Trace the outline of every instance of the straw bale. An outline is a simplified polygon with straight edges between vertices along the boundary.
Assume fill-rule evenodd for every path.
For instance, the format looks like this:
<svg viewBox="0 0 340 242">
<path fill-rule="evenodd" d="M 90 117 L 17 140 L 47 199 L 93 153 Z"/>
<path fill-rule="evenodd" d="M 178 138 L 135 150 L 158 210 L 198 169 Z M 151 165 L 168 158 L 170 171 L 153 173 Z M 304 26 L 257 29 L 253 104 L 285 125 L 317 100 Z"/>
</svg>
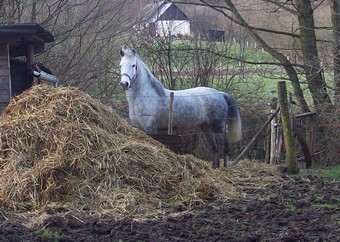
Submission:
<svg viewBox="0 0 340 242">
<path fill-rule="evenodd" d="M 72 208 L 84 211 L 109 211 L 118 215 L 149 212 L 153 210 L 176 205 L 188 206 L 210 200 L 243 195 L 238 186 L 246 184 L 251 187 L 260 188 L 278 178 L 272 168 L 258 168 L 253 163 L 245 162 L 242 168 L 235 167 L 227 172 L 210 170 L 210 164 L 190 155 L 180 156 L 175 154 L 158 142 L 131 126 L 110 108 L 75 88 L 69 87 L 61 87 L 56 89 L 46 85 L 37 85 L 13 99 L 0 118 L 0 201 L 6 208 L 25 210 L 39 209 L 43 206 L 56 203 L 67 204 Z M 262 172 L 254 176 L 258 169 Z"/>
</svg>

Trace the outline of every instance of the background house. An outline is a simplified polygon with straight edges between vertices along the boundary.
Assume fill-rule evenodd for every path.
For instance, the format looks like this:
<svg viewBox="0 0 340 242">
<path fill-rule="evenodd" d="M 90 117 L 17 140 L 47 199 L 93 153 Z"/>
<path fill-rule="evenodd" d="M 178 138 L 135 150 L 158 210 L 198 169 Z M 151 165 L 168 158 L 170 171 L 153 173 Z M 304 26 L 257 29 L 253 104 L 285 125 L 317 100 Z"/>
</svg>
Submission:
<svg viewBox="0 0 340 242">
<path fill-rule="evenodd" d="M 217 42 L 225 41 L 225 19 L 220 20 L 221 16 L 207 7 L 176 3 L 176 4 L 169 1 L 160 1 L 154 2 L 145 5 L 139 13 L 136 21 L 137 23 L 134 27 L 138 35 L 149 36 L 156 36 L 193 37 L 211 41 L 219 41 Z"/>
<path fill-rule="evenodd" d="M 158 2 L 149 4 L 144 7 L 139 15 L 135 29 L 138 33 L 142 35 L 159 36 L 185 36 L 190 35 L 190 20 L 186 14 L 179 8 L 174 3 L 167 1 L 162 1 Z"/>
</svg>

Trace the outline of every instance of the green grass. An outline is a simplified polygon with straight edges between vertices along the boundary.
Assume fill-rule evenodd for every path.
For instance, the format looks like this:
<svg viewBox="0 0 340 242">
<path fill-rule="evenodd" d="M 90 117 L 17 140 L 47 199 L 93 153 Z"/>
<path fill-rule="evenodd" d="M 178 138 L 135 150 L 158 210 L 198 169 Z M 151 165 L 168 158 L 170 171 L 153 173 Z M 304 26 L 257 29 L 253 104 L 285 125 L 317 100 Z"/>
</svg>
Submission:
<svg viewBox="0 0 340 242">
<path fill-rule="evenodd" d="M 160 42 L 151 39 L 148 44 L 148 48 L 140 49 L 139 54 L 148 67 L 151 69 L 160 65 L 166 68 L 170 68 L 165 64 L 169 62 L 167 50 L 170 45 L 171 47 L 171 70 L 174 72 L 179 72 L 180 76 L 174 75 L 177 79 L 176 89 L 184 89 L 190 87 L 191 83 L 195 77 L 185 76 L 181 73 L 189 72 L 200 66 L 200 68 L 212 65 L 216 69 L 224 69 L 228 68 L 229 71 L 227 76 L 215 76 L 213 81 L 210 85 L 218 89 L 225 90 L 227 80 L 236 79 L 237 83 L 242 83 L 239 87 L 232 84 L 235 89 L 245 90 L 249 91 L 252 87 L 256 87 L 255 91 L 258 91 L 257 86 L 262 85 L 265 92 L 270 93 L 270 90 L 277 90 L 277 81 L 281 81 L 286 77 L 281 77 L 279 73 L 276 76 L 276 66 L 265 65 L 264 68 L 274 69 L 265 78 L 256 72 L 258 67 L 252 64 L 242 64 L 247 73 L 243 76 L 236 73 L 240 72 L 240 68 L 238 59 L 243 59 L 250 62 L 265 62 L 270 63 L 277 62 L 272 56 L 267 53 L 257 49 L 243 47 L 236 43 L 209 42 L 202 40 L 198 41 L 182 40 L 175 40 Z M 156 77 L 167 87 L 169 81 L 166 76 L 161 76 L 159 72 Z M 287 82 L 287 89 L 292 92 L 291 82 Z"/>
<path fill-rule="evenodd" d="M 334 166 L 330 166 L 318 168 L 314 168 L 306 171 L 307 174 L 317 175 L 318 176 L 331 179 L 333 180 L 340 181 L 340 165 L 336 165 Z"/>
<path fill-rule="evenodd" d="M 46 230 L 41 231 L 40 238 L 41 242 L 42 241 L 56 242 L 59 241 L 60 235 L 60 233 L 59 232 L 48 229 L 44 229 Z"/>
<path fill-rule="evenodd" d="M 174 69 L 181 69 L 190 70 L 196 66 L 197 62 L 202 63 L 212 61 L 216 62 L 220 66 L 230 65 L 230 62 L 234 62 L 230 58 L 237 60 L 242 59 L 253 62 L 273 62 L 275 61 L 271 55 L 261 51 L 248 48 L 243 48 L 238 44 L 234 44 L 218 42 L 210 42 L 202 40 L 198 41 L 186 40 L 167 40 L 162 42 L 158 42 L 154 40 L 148 40 L 148 49 L 140 49 L 139 54 L 146 63 L 155 61 L 160 63 L 168 61 L 168 54 L 167 49 L 171 49 L 171 61 Z M 136 43 L 137 47 L 140 44 Z M 149 50 L 153 49 L 153 51 Z"/>
<path fill-rule="evenodd" d="M 326 209 L 333 210 L 338 208 L 340 206 L 333 204 L 313 204 L 313 207 L 317 208 Z"/>
</svg>

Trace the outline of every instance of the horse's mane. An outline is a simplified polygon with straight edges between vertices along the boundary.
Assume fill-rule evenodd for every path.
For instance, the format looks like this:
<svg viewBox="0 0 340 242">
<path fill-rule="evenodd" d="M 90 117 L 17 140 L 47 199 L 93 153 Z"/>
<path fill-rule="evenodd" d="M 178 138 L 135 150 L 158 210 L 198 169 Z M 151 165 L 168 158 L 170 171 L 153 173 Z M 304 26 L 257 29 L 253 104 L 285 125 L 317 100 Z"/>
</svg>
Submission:
<svg viewBox="0 0 340 242">
<path fill-rule="evenodd" d="M 144 68 L 148 79 L 150 81 L 151 85 L 155 90 L 157 94 L 161 96 L 165 96 L 166 94 L 165 89 L 162 83 L 157 79 L 156 78 L 145 64 L 139 57 L 136 53 L 137 58 Z"/>
</svg>

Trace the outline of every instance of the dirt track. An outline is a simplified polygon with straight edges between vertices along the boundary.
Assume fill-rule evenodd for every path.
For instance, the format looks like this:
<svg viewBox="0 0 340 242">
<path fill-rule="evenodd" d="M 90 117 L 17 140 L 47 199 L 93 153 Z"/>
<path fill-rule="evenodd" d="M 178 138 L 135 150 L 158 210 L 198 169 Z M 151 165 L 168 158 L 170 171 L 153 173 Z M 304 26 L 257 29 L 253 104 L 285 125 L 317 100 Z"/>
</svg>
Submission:
<svg viewBox="0 0 340 242">
<path fill-rule="evenodd" d="M 25 219 L 20 219 L 20 214 L 12 215 L 8 212 L 3 211 L 1 216 L 0 237 L 1 241 L 340 241 L 340 183 L 312 176 L 301 178 L 300 177 L 285 177 L 283 182 L 278 185 L 273 185 L 260 190 L 244 190 L 244 199 L 222 202 L 221 200 L 194 207 L 188 211 L 182 211 L 183 209 L 179 207 L 173 208 L 164 215 L 160 216 L 157 219 L 143 220 L 136 220 L 132 218 L 125 218 L 121 220 L 116 220 L 113 218 L 99 219 L 89 217 L 74 217 L 66 211 L 46 208 L 33 227 L 29 228 L 27 221 L 23 222 Z M 25 218 L 25 214 L 21 215 L 21 218 Z"/>
</svg>

